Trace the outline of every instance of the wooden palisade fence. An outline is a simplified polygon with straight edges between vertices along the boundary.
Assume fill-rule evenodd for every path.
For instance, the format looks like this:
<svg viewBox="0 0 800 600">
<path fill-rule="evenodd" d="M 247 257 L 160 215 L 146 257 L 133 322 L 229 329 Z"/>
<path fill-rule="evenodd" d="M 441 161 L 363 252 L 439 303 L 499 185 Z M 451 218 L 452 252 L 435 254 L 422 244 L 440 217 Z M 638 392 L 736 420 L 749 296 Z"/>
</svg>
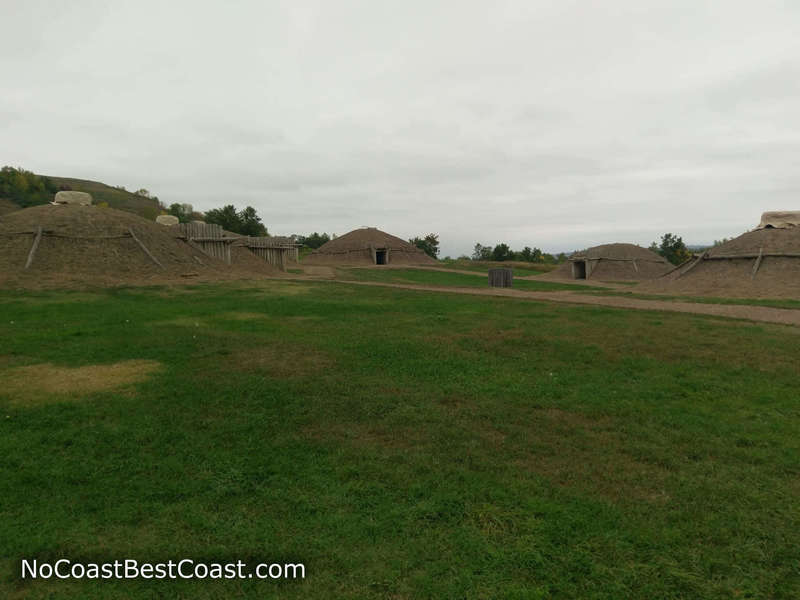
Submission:
<svg viewBox="0 0 800 600">
<path fill-rule="evenodd" d="M 260 237 L 244 236 L 240 238 L 240 243 L 245 246 L 254 254 L 263 259 L 270 264 L 284 271 L 286 270 L 288 261 L 291 260 L 292 254 L 296 254 L 296 247 L 282 240 L 278 240 L 268 237 Z"/>
<path fill-rule="evenodd" d="M 231 264 L 231 253 L 230 246 L 239 238 L 229 237 L 225 237 L 223 228 L 219 225 L 199 222 L 181 223 L 180 228 L 183 236 L 189 244 L 193 245 L 207 255 L 222 260 L 227 264 Z"/>
<path fill-rule="evenodd" d="M 490 287 L 512 287 L 513 275 L 512 269 L 508 268 L 494 268 L 488 270 L 488 282 Z"/>
<path fill-rule="evenodd" d="M 231 245 L 243 246 L 273 266 L 285 271 L 287 267 L 287 262 L 297 256 L 297 245 L 284 238 L 241 236 L 225 232 L 221 226 L 214 224 L 209 224 L 198 222 L 180 224 L 181 232 L 186 241 L 196 247 L 209 256 L 221 259 L 231 265 Z"/>
</svg>

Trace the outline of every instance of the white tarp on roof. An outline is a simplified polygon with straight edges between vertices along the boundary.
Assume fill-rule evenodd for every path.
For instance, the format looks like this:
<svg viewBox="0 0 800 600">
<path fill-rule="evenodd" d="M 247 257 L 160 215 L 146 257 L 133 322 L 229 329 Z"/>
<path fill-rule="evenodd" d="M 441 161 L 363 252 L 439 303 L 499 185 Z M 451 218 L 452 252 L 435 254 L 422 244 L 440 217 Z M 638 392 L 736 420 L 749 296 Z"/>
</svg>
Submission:
<svg viewBox="0 0 800 600">
<path fill-rule="evenodd" d="M 757 229 L 774 228 L 783 229 L 793 227 L 800 226 L 800 211 L 771 211 L 762 214 L 761 221 Z"/>
<path fill-rule="evenodd" d="M 74 191 L 60 191 L 55 194 L 54 204 L 83 205 L 92 205 L 92 197 L 89 193 Z"/>
<path fill-rule="evenodd" d="M 179 218 L 173 215 L 158 215 L 156 218 L 156 223 L 167 226 L 174 226 L 179 224 Z"/>
</svg>

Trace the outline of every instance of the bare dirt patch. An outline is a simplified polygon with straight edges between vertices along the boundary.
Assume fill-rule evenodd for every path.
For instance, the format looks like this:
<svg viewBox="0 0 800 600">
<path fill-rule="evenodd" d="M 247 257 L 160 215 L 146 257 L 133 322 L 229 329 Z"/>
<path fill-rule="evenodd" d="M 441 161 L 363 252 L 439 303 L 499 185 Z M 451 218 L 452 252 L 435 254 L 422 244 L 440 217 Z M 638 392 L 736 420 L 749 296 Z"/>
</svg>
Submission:
<svg viewBox="0 0 800 600">
<path fill-rule="evenodd" d="M 146 380 L 161 367 L 159 362 L 151 360 L 128 360 L 104 365 L 88 365 L 80 367 L 69 367 L 45 363 L 12 368 L 0 373 L 0 385 L 4 394 L 14 403 L 20 404 L 43 403 L 60 400 L 64 398 L 120 389 Z"/>
</svg>

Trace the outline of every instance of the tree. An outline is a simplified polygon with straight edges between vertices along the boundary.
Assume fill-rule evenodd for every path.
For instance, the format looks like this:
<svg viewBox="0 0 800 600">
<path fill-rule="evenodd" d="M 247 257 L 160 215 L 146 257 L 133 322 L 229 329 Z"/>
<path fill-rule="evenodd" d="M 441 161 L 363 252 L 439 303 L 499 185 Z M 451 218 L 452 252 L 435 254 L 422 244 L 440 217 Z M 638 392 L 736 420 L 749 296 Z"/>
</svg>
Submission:
<svg viewBox="0 0 800 600">
<path fill-rule="evenodd" d="M 484 246 L 479 243 L 476 243 L 473 252 L 472 256 L 472 260 L 491 260 L 492 250 L 492 246 Z"/>
<path fill-rule="evenodd" d="M 218 224 L 224 229 L 231 232 L 238 233 L 241 223 L 238 213 L 233 205 L 226 205 L 221 208 L 210 210 L 206 212 L 205 219 L 206 223 Z"/>
<path fill-rule="evenodd" d="M 530 262 L 545 262 L 545 256 L 540 248 L 535 248 L 531 249 L 530 247 L 526 246 L 521 252 L 515 253 L 518 259 L 523 261 Z"/>
<path fill-rule="evenodd" d="M 330 241 L 331 237 L 326 233 L 319 233 L 315 232 L 307 236 L 299 236 L 297 241 L 304 246 L 309 248 L 316 249 L 320 247 L 324 244 Z"/>
<path fill-rule="evenodd" d="M 660 244 L 653 242 L 650 247 L 651 250 L 659 254 L 665 258 L 671 263 L 677 265 L 685 261 L 691 257 L 691 253 L 683 242 L 682 238 L 671 233 L 667 233 L 662 236 Z"/>
<path fill-rule="evenodd" d="M 174 203 L 169 206 L 166 213 L 177 217 L 181 223 L 189 222 L 192 218 L 194 210 L 191 204 L 182 204 Z"/>
<path fill-rule="evenodd" d="M 23 169 L 6 166 L 0 169 L 0 198 L 5 198 L 24 208 L 30 206 L 46 203 L 52 201 L 55 193 L 59 191 L 57 186 L 47 177 L 37 175 Z"/>
<path fill-rule="evenodd" d="M 408 240 L 409 242 L 425 252 L 429 256 L 437 260 L 440 249 L 439 248 L 439 243 L 438 234 L 430 233 L 423 238 L 417 237 Z"/>
<path fill-rule="evenodd" d="M 502 261 L 513 260 L 513 254 L 509 246 L 504 243 L 500 243 L 494 247 L 491 253 L 491 260 L 496 261 Z"/>
<path fill-rule="evenodd" d="M 226 205 L 221 208 L 209 210 L 205 215 L 205 222 L 220 225 L 225 230 L 242 235 L 257 236 L 269 236 L 268 232 L 254 208 L 249 206 L 241 211 L 237 211 L 233 205 Z"/>
<path fill-rule="evenodd" d="M 268 234 L 266 227 L 262 224 L 261 219 L 257 214 L 256 210 L 253 207 L 249 206 L 239 213 L 239 218 L 241 223 L 239 231 L 235 232 L 244 235 L 257 237 L 262 236 L 267 236 Z"/>
</svg>

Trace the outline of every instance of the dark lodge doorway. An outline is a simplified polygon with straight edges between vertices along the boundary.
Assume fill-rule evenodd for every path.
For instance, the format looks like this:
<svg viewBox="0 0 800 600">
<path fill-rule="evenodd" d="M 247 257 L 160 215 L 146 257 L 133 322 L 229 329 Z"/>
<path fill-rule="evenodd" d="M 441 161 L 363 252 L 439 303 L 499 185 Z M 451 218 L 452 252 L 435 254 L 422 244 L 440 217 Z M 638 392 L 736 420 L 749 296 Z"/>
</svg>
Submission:
<svg viewBox="0 0 800 600">
<path fill-rule="evenodd" d="M 377 249 L 376 252 L 376 261 L 375 261 L 377 265 L 383 265 L 387 264 L 387 249 Z"/>
<path fill-rule="evenodd" d="M 586 265 L 585 261 L 576 261 L 572 263 L 573 275 L 573 279 L 586 279 Z"/>
</svg>

